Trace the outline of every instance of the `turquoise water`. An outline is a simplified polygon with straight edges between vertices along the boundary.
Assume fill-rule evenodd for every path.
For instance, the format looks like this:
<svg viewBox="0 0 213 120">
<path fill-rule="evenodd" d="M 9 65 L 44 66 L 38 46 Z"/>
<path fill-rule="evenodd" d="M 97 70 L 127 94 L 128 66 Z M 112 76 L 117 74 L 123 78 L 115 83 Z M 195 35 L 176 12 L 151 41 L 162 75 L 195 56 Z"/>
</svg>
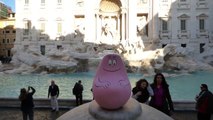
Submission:
<svg viewBox="0 0 213 120">
<path fill-rule="evenodd" d="M 72 88 L 74 85 L 78 80 L 82 80 L 82 83 L 84 87 L 83 98 L 86 99 L 90 99 L 92 98 L 92 94 L 90 90 L 92 86 L 92 82 L 94 77 L 94 73 L 77 73 L 73 74 L 59 74 L 37 75 L 0 75 L 0 97 L 3 98 L 9 97 L 12 98 L 17 98 L 19 94 L 20 88 L 24 88 L 23 87 L 27 88 L 28 85 L 33 86 L 36 90 L 36 94 L 35 92 L 34 98 L 47 98 L 47 90 L 51 80 L 55 80 L 56 84 L 58 84 L 58 85 L 60 89 L 60 97 L 58 98 L 64 99 L 62 98 L 69 99 L 73 99 L 74 97 L 72 94 Z M 177 101 L 181 100 L 194 101 L 194 99 L 195 95 L 199 93 L 200 89 L 199 87 L 201 83 L 205 83 L 208 84 L 210 90 L 213 91 L 213 72 L 206 72 L 200 71 L 202 72 L 198 72 L 188 75 L 182 75 L 174 77 L 166 77 L 166 79 L 169 85 L 171 95 L 173 100 Z M 146 78 L 150 83 L 153 81 L 153 77 L 145 77 L 141 74 L 128 74 L 128 76 L 132 86 L 133 87 L 135 86 L 135 82 L 141 78 Z"/>
</svg>

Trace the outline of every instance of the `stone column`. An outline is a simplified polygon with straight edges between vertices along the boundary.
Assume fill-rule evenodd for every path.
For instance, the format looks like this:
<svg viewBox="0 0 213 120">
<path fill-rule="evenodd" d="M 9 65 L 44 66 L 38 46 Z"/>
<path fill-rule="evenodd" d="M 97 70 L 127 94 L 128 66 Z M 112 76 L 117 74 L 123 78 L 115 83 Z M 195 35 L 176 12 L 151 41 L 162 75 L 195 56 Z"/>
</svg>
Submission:
<svg viewBox="0 0 213 120">
<path fill-rule="evenodd" d="M 122 28 L 121 26 L 122 32 L 122 40 L 125 40 L 125 26 L 126 28 L 125 23 L 125 14 L 123 10 L 122 11 Z"/>
<path fill-rule="evenodd" d="M 120 15 L 118 15 L 116 16 L 117 20 L 117 29 L 120 34 Z"/>
<path fill-rule="evenodd" d="M 85 7 L 85 36 L 84 41 L 87 42 L 94 42 L 95 38 L 96 40 L 95 31 L 96 33 L 95 27 L 96 29 L 95 24 L 96 24 L 95 21 L 95 9 L 94 11 L 93 6 L 95 1 L 90 0 L 89 2 L 89 0 L 85 0 L 85 5 L 84 3 Z"/>
<path fill-rule="evenodd" d="M 119 40 L 121 39 L 121 35 L 120 32 L 121 32 L 120 29 L 121 31 L 120 26 L 120 14 L 118 14 L 117 17 L 117 35 L 119 35 Z"/>
<path fill-rule="evenodd" d="M 97 21 L 96 25 L 97 27 L 97 34 L 96 32 L 97 36 L 97 41 L 101 40 L 100 39 L 101 33 L 101 27 L 100 23 L 101 25 L 100 21 L 99 14 L 96 14 L 97 19 L 96 17 Z"/>
<path fill-rule="evenodd" d="M 152 38 L 152 42 L 155 42 L 153 43 L 158 42 L 159 38 L 158 34 L 159 34 L 158 30 L 159 32 L 158 28 L 159 30 L 158 25 L 158 12 L 159 4 L 157 0 L 152 0 L 152 36 L 153 34 Z"/>
<path fill-rule="evenodd" d="M 97 8 L 95 15 L 96 13 L 96 24 L 95 22 L 96 26 L 96 41 L 94 42 L 99 42 L 100 41 L 101 31 L 101 22 L 99 16 L 99 11 Z"/>
<path fill-rule="evenodd" d="M 136 28 L 137 24 L 137 13 L 135 7 L 138 5 L 136 3 L 138 2 L 134 0 L 133 1 L 129 1 L 129 14 L 128 12 L 129 16 L 129 20 L 128 18 L 129 22 L 128 20 L 129 26 L 129 37 L 130 41 L 132 41 L 136 40 L 137 28 L 136 30 L 137 26 Z"/>
</svg>

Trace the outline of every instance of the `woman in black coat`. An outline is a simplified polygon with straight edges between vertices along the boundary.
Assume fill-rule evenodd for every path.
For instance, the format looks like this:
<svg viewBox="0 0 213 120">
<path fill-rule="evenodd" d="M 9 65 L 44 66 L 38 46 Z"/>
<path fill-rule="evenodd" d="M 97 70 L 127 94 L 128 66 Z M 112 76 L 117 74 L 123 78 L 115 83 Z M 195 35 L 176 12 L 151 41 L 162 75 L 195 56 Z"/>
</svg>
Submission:
<svg viewBox="0 0 213 120">
<path fill-rule="evenodd" d="M 27 91 L 25 88 L 22 88 L 20 91 L 19 101 L 20 100 L 21 102 L 21 109 L 23 116 L 23 120 L 27 120 L 28 116 L 29 118 L 29 120 L 33 120 L 34 114 L 33 107 L 34 109 L 33 94 L 35 93 L 35 89 L 33 87 L 29 86 Z M 29 91 L 32 90 L 31 92 Z"/>
<path fill-rule="evenodd" d="M 154 93 L 154 96 L 152 96 L 150 101 L 149 105 L 159 110 L 168 115 L 171 115 L 171 111 L 174 111 L 173 104 L 169 90 L 169 86 L 166 81 L 164 75 L 161 73 L 157 73 L 154 78 L 154 82 L 151 85 L 152 88 Z"/>
<path fill-rule="evenodd" d="M 150 86 L 146 79 L 140 79 L 140 80 L 136 82 L 136 86 L 132 89 L 133 97 L 134 98 L 139 102 L 142 103 L 148 103 L 149 97 L 153 95 L 153 91 Z"/>
</svg>

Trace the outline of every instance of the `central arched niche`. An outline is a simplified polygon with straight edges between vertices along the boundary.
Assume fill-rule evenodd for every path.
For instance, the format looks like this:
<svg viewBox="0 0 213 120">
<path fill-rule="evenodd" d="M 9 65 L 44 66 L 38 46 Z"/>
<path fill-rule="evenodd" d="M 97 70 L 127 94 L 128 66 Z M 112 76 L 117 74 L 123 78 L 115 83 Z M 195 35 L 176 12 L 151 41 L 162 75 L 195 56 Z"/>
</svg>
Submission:
<svg viewBox="0 0 213 120">
<path fill-rule="evenodd" d="M 125 28 L 124 24 L 122 27 L 122 23 L 124 23 L 124 21 L 122 21 L 122 16 L 124 16 L 120 13 L 122 13 L 122 4 L 120 0 L 101 0 L 99 6 L 99 8 L 98 19 L 101 21 L 96 24 L 100 24 L 96 26 L 101 26 L 98 29 L 100 30 L 99 33 L 98 33 L 100 37 L 98 37 L 100 42 L 102 43 L 106 43 L 115 44 L 119 43 L 119 42 L 121 38 L 121 34 L 122 28 Z"/>
<path fill-rule="evenodd" d="M 120 7 L 122 6 L 120 0 L 102 0 L 100 3 L 100 11 L 103 12 L 110 12 L 108 13 L 113 12 L 120 12 Z"/>
</svg>

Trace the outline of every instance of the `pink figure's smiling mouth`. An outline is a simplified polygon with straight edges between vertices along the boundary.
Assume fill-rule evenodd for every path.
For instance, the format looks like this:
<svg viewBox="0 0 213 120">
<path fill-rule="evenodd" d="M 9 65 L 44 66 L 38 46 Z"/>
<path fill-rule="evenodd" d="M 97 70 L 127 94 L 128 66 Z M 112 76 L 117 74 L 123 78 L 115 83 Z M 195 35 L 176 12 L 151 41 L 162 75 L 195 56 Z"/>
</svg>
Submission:
<svg viewBox="0 0 213 120">
<path fill-rule="evenodd" d="M 120 68 L 115 69 L 111 69 L 103 68 L 104 71 L 111 72 L 115 72 L 120 70 Z"/>
</svg>

